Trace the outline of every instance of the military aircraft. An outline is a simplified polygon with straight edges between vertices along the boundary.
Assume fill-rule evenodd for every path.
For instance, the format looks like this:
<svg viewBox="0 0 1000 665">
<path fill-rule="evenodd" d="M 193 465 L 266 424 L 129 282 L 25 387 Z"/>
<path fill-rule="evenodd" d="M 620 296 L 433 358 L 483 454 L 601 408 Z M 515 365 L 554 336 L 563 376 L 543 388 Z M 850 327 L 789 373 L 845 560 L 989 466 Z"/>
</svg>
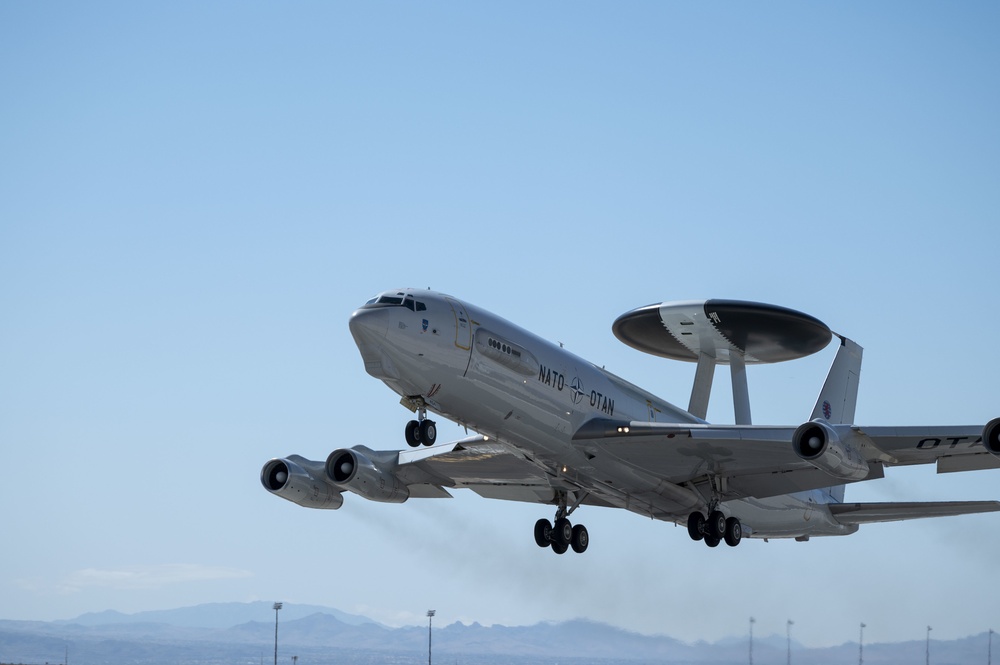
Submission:
<svg viewBox="0 0 1000 665">
<path fill-rule="evenodd" d="M 262 467 L 261 482 L 269 492 L 307 508 L 338 509 L 347 490 L 372 501 L 402 503 L 411 498 L 447 498 L 451 489 L 466 488 L 486 498 L 531 502 L 555 507 L 554 519 L 540 518 L 533 527 L 535 544 L 558 553 L 586 551 L 590 535 L 583 525 L 569 519 L 583 505 L 622 508 L 649 518 L 685 525 L 691 538 L 711 546 L 739 544 L 744 537 L 797 539 L 855 533 L 860 524 L 1000 510 L 998 501 L 844 503 L 844 485 L 882 477 L 887 466 L 936 463 L 938 473 L 1000 468 L 1000 417 L 980 426 L 874 427 L 853 425 L 863 348 L 809 315 L 779 306 L 732 300 L 679 301 L 649 305 L 622 314 L 611 327 L 617 338 L 630 346 L 661 357 L 697 363 L 688 410 L 681 409 L 498 316 L 450 296 L 428 290 L 404 289 L 381 293 L 352 313 L 349 326 L 368 374 L 383 381 L 415 415 L 403 428 L 408 449 L 376 451 L 362 445 L 334 450 L 323 462 L 296 455 L 272 459 Z M 809 421 L 791 426 L 753 426 L 746 377 L 746 365 L 794 360 L 825 348 L 835 339 L 839 347 Z M 711 424 L 705 421 L 716 366 L 730 365 L 736 424 Z M 436 413 L 476 433 L 454 442 L 436 444 L 436 424 L 427 414 Z"/>
</svg>

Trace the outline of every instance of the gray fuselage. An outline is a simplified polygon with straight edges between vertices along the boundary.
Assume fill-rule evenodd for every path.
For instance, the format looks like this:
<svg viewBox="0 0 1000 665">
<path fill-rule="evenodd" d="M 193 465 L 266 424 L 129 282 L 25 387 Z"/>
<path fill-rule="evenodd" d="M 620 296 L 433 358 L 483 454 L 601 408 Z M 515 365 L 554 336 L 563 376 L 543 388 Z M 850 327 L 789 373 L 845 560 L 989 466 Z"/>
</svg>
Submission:
<svg viewBox="0 0 1000 665">
<path fill-rule="evenodd" d="M 707 497 L 624 463 L 595 466 L 584 449 L 573 444 L 572 435 L 586 422 L 598 416 L 628 421 L 679 423 L 704 423 L 693 415 L 494 314 L 436 292 L 404 289 L 381 294 L 351 315 L 351 329 L 367 370 L 406 400 L 422 401 L 428 409 L 476 432 L 511 446 L 553 475 L 585 488 L 594 488 L 605 503 L 665 521 L 683 523 L 691 511 L 707 503 Z M 742 520 L 750 537 L 800 537 L 812 535 L 847 535 L 858 528 L 835 522 L 824 504 L 830 499 L 821 490 L 758 500 L 752 498 L 723 502 L 721 510 Z"/>
</svg>

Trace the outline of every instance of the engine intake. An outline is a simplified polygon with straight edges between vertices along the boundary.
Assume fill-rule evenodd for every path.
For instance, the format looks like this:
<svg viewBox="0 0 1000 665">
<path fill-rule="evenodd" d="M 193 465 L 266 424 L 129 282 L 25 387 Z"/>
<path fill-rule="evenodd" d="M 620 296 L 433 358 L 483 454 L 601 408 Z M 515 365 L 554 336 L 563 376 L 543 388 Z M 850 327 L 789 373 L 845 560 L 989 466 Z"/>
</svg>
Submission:
<svg viewBox="0 0 1000 665">
<path fill-rule="evenodd" d="M 1000 457 L 1000 418 L 995 418 L 986 424 L 983 431 L 982 438 L 983 444 L 989 452 L 996 456 Z"/>
<path fill-rule="evenodd" d="M 374 451 L 360 446 L 352 449 L 339 449 L 331 453 L 327 459 L 325 467 L 327 478 L 336 486 L 356 493 L 370 500 L 389 503 L 401 503 L 409 499 L 409 489 L 405 484 L 401 483 L 392 471 L 393 460 L 389 458 L 374 460 L 365 453 L 374 455 Z"/>
<path fill-rule="evenodd" d="M 268 461 L 261 470 L 261 482 L 269 492 L 304 507 L 320 509 L 338 509 L 343 505 L 343 499 L 341 492 L 330 486 L 323 474 L 322 465 L 302 459 L 302 465 L 290 459 L 281 459 L 277 458 Z"/>
<path fill-rule="evenodd" d="M 867 462 L 856 447 L 840 439 L 836 431 L 824 420 L 818 419 L 799 426 L 793 434 L 792 445 L 797 455 L 817 468 L 840 480 L 851 481 L 863 480 L 869 476 L 869 468 Z"/>
</svg>

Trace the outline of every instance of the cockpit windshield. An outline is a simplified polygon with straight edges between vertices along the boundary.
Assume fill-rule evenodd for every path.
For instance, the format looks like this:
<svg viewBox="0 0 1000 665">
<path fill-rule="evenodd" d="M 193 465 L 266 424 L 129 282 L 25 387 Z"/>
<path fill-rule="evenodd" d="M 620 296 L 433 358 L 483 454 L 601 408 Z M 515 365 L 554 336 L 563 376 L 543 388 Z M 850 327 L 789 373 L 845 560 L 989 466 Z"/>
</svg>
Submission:
<svg viewBox="0 0 1000 665">
<path fill-rule="evenodd" d="M 391 294 L 381 294 L 368 300 L 363 307 L 369 308 L 387 306 L 403 306 L 414 312 L 427 310 L 425 303 L 415 300 L 413 297 L 402 292 Z"/>
</svg>

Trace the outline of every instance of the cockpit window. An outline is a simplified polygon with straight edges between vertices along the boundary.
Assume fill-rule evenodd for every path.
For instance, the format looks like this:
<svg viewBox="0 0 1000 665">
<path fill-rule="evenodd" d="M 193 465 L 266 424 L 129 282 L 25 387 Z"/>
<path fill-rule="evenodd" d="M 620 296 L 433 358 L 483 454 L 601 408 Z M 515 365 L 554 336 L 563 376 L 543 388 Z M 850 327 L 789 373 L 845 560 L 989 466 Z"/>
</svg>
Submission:
<svg viewBox="0 0 1000 665">
<path fill-rule="evenodd" d="M 413 311 L 426 311 L 426 306 L 423 302 L 415 301 L 413 297 L 400 293 L 393 295 L 383 294 L 370 299 L 365 303 L 364 307 L 390 306 L 404 306 Z"/>
<path fill-rule="evenodd" d="M 426 311 L 426 306 L 423 302 L 415 301 L 412 297 L 408 296 L 403 300 L 403 305 L 412 311 Z"/>
</svg>

